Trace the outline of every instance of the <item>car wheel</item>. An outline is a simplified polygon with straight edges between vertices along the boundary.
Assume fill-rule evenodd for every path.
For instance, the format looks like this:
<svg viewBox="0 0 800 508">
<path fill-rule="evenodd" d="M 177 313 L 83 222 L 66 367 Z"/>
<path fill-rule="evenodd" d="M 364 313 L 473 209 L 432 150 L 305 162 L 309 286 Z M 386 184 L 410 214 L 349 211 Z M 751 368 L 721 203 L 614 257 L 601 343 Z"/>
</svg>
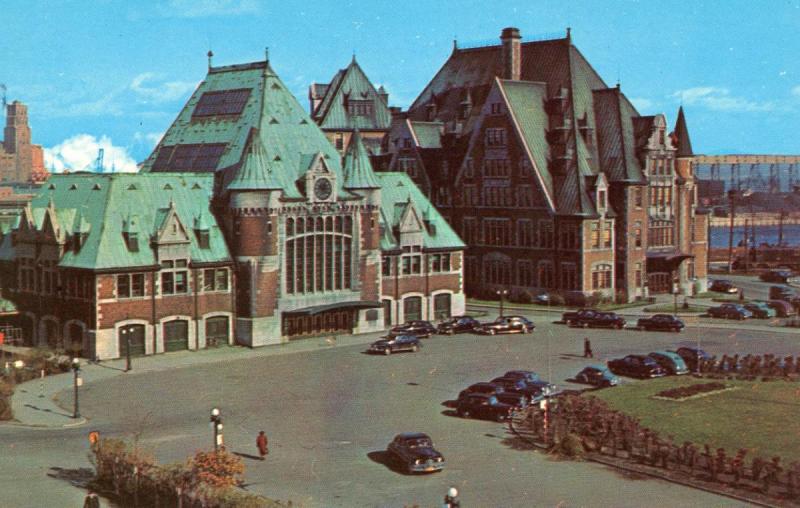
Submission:
<svg viewBox="0 0 800 508">
<path fill-rule="evenodd" d="M 460 416 L 464 418 L 468 418 L 470 417 L 470 413 L 469 410 L 463 410 L 460 412 Z"/>
<path fill-rule="evenodd" d="M 617 324 L 616 327 L 617 330 L 621 330 L 623 327 L 623 325 L 621 324 Z"/>
<path fill-rule="evenodd" d="M 572 327 L 574 325 L 573 321 L 569 320 L 567 320 L 565 324 L 569 327 Z"/>
<path fill-rule="evenodd" d="M 580 383 L 588 384 L 588 380 L 586 376 L 584 375 L 580 375 L 575 379 Z"/>
<path fill-rule="evenodd" d="M 589 327 L 589 323 L 583 323 L 582 326 L 582 328 L 587 328 Z"/>
<path fill-rule="evenodd" d="M 391 354 L 391 350 L 390 348 L 386 348 L 385 350 L 384 348 L 384 355 L 388 355 L 387 356 Z"/>
<path fill-rule="evenodd" d="M 496 334 L 496 330 L 492 329 L 491 329 L 487 331 L 489 335 L 494 335 Z"/>
<path fill-rule="evenodd" d="M 419 350 L 419 346 L 415 345 L 413 345 L 411 349 L 412 352 L 418 352 Z"/>
<path fill-rule="evenodd" d="M 454 335 L 454 330 L 448 330 L 447 333 L 449 335 Z"/>
</svg>

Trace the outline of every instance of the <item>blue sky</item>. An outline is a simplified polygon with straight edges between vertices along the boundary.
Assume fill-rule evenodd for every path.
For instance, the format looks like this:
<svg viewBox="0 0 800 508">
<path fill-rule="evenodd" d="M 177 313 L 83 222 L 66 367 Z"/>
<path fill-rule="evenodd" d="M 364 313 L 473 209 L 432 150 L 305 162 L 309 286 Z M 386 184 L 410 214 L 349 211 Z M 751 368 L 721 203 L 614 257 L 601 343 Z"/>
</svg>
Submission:
<svg viewBox="0 0 800 508">
<path fill-rule="evenodd" d="M 327 82 L 340 67 L 346 66 L 354 52 L 373 82 L 387 87 L 392 105 L 407 107 L 449 56 L 454 36 L 463 44 L 496 43 L 501 27 L 518 26 L 524 39 L 563 33 L 566 26 L 572 27 L 573 41 L 610 86 L 617 81 L 643 114 L 664 112 L 672 124 L 679 103 L 684 104 L 695 151 L 705 153 L 799 153 L 795 134 L 800 124 L 800 1 L 675 1 L 671 2 L 589 1 L 427 2 L 423 1 L 311 2 L 242 0 L 86 1 L 11 1 L 2 2 L 3 25 L 0 82 L 6 84 L 8 98 L 29 103 L 34 142 L 49 148 L 50 159 L 79 169 L 93 158 L 99 145 L 121 170 L 146 157 L 206 72 L 206 52 L 212 48 L 216 65 L 261 60 L 268 45 L 272 65 L 304 106 L 310 82 Z"/>
</svg>

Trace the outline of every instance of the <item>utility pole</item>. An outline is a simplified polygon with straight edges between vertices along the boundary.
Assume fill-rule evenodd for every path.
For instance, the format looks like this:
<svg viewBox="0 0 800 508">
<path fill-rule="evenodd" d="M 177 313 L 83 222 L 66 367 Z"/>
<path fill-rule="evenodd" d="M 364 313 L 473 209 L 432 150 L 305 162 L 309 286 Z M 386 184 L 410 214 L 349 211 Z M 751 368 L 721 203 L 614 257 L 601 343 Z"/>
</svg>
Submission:
<svg viewBox="0 0 800 508">
<path fill-rule="evenodd" d="M 729 235 L 728 262 L 728 273 L 732 273 L 733 269 L 733 248 L 734 232 L 735 210 L 735 202 L 736 190 L 730 189 L 728 191 L 730 220 Z"/>
<path fill-rule="evenodd" d="M 745 256 L 744 257 L 744 261 L 745 273 L 747 273 L 749 269 L 749 245 L 748 241 L 749 227 L 749 221 L 746 217 L 745 221 L 744 228 L 743 244 Z"/>
</svg>

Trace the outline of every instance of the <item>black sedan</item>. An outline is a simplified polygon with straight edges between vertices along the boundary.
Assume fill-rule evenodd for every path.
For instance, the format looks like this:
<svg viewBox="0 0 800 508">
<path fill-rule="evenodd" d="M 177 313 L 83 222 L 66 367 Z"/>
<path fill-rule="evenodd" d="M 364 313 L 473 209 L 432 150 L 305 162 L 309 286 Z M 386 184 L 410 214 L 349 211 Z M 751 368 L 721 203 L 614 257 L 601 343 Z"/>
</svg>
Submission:
<svg viewBox="0 0 800 508">
<path fill-rule="evenodd" d="M 690 372 L 697 372 L 698 360 L 711 360 L 711 355 L 701 349 L 693 347 L 680 347 L 675 351 L 684 361 Z"/>
<path fill-rule="evenodd" d="M 544 398 L 550 392 L 546 393 L 547 389 L 545 386 L 526 383 L 525 381 L 501 377 L 492 380 L 490 384 L 502 385 L 504 392 L 508 392 L 520 394 L 526 397 L 531 402 L 535 402 Z"/>
<path fill-rule="evenodd" d="M 569 326 L 573 326 L 589 328 L 605 328 L 620 329 L 624 328 L 626 323 L 625 319 L 613 312 L 594 312 L 590 314 L 587 313 L 577 316 L 569 322 Z"/>
<path fill-rule="evenodd" d="M 480 322 L 469 316 L 461 316 L 452 318 L 439 324 L 437 328 L 437 333 L 451 335 L 457 333 L 475 332 L 481 327 Z"/>
<path fill-rule="evenodd" d="M 666 314 L 655 314 L 654 316 L 639 319 L 637 323 L 637 328 L 649 331 L 654 330 L 663 331 L 679 332 L 686 327 L 683 321 L 672 315 Z"/>
<path fill-rule="evenodd" d="M 607 387 L 619 385 L 619 378 L 612 373 L 608 368 L 602 365 L 590 365 L 581 370 L 575 377 L 575 381 L 582 383 L 600 387 Z"/>
<path fill-rule="evenodd" d="M 725 303 L 717 307 L 712 307 L 708 309 L 707 313 L 709 317 L 715 318 L 719 318 L 741 320 L 747 319 L 753 317 L 753 313 L 741 306 L 743 305 L 729 303 Z"/>
<path fill-rule="evenodd" d="M 428 321 L 420 320 L 415 320 L 393 327 L 390 332 L 390 335 L 414 335 L 420 338 L 428 338 L 437 332 L 436 327 Z"/>
<path fill-rule="evenodd" d="M 608 368 L 615 374 L 629 377 L 644 378 L 650 378 L 666 376 L 667 374 L 666 370 L 650 357 L 642 355 L 629 355 L 623 358 L 608 361 Z"/>
<path fill-rule="evenodd" d="M 592 317 L 599 312 L 592 309 L 581 309 L 577 311 L 569 311 L 562 314 L 562 322 L 570 326 L 573 322 L 580 320 L 584 320 Z"/>
<path fill-rule="evenodd" d="M 780 269 L 776 270 L 770 270 L 763 273 L 759 276 L 760 280 L 767 282 L 786 283 L 788 279 L 794 276 L 793 272 L 789 270 L 783 270 Z"/>
<path fill-rule="evenodd" d="M 524 395 L 519 393 L 509 392 L 505 392 L 503 393 L 495 394 L 495 396 L 499 402 L 510 405 L 515 409 L 523 409 L 529 406 L 529 398 Z"/>
<path fill-rule="evenodd" d="M 719 292 L 731 294 L 736 293 L 740 290 L 729 280 L 713 280 L 708 289 L 713 292 Z"/>
<path fill-rule="evenodd" d="M 459 393 L 458 400 L 462 399 L 470 395 L 475 394 L 492 395 L 505 392 L 505 390 L 503 386 L 497 383 L 490 383 L 482 382 L 471 385 Z"/>
<path fill-rule="evenodd" d="M 395 352 L 406 351 L 417 352 L 421 347 L 420 341 L 416 336 L 410 335 L 397 335 L 399 336 L 387 337 L 379 340 L 371 344 L 367 352 L 380 354 L 389 355 Z"/>
<path fill-rule="evenodd" d="M 472 394 L 463 398 L 459 399 L 456 409 L 457 414 L 462 417 L 472 417 L 500 421 L 507 420 L 510 416 L 513 410 L 513 406 L 499 401 L 494 395 L 476 394 Z"/>
<path fill-rule="evenodd" d="M 432 440 L 429 436 L 423 433 L 401 433 L 396 436 L 388 446 L 387 451 L 396 462 L 404 467 L 408 473 L 434 472 L 441 471 L 445 465 L 445 461 L 443 455 L 433 448 Z"/>
<path fill-rule="evenodd" d="M 531 332 L 536 328 L 533 322 L 522 316 L 506 316 L 504 317 L 498 317 L 495 321 L 488 323 L 481 324 L 480 332 L 491 335 L 505 333 L 527 333 Z"/>
</svg>

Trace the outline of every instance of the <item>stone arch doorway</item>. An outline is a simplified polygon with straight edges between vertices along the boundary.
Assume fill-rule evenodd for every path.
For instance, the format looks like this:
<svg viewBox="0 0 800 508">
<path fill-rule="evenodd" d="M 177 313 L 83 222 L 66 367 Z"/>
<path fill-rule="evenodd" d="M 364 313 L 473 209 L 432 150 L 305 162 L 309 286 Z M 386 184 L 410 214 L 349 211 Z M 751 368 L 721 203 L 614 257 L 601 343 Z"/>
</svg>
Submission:
<svg viewBox="0 0 800 508">
<path fill-rule="evenodd" d="M 66 337 L 65 344 L 65 349 L 70 356 L 81 357 L 84 355 L 84 328 L 81 323 L 75 322 L 71 322 L 66 326 L 65 337 Z"/>
<path fill-rule="evenodd" d="M 61 335 L 58 324 L 54 319 L 43 319 L 40 323 L 40 332 L 41 334 L 40 341 L 46 344 L 50 349 L 58 349 L 62 347 L 63 343 L 61 339 Z"/>
</svg>

